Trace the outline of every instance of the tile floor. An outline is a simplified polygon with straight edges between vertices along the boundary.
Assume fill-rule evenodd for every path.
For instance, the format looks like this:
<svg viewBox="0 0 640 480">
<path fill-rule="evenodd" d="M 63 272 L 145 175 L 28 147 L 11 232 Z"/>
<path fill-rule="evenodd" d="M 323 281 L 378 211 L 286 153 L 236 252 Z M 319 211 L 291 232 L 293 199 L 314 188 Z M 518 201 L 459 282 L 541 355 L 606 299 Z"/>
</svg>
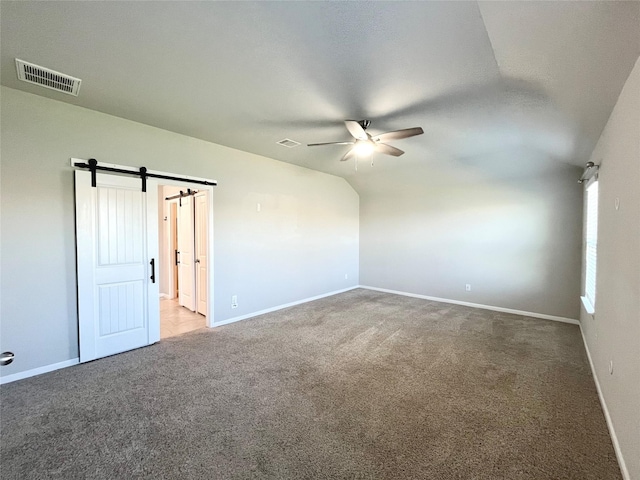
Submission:
<svg viewBox="0 0 640 480">
<path fill-rule="evenodd" d="M 160 328 L 161 338 L 166 338 L 188 332 L 206 326 L 206 317 L 200 314 L 191 311 L 186 308 L 179 305 L 177 299 L 160 299 L 160 320 L 161 318 Z"/>
</svg>

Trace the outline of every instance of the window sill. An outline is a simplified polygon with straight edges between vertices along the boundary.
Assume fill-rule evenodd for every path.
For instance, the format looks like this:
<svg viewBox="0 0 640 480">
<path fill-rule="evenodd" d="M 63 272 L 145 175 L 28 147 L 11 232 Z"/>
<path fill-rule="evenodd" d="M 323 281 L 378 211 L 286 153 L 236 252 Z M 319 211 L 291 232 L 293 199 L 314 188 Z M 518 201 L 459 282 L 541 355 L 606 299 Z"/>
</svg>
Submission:
<svg viewBox="0 0 640 480">
<path fill-rule="evenodd" d="M 595 313 L 595 309 L 593 305 L 591 303 L 585 296 L 581 296 L 580 298 L 584 307 L 585 311 L 593 317 Z"/>
</svg>

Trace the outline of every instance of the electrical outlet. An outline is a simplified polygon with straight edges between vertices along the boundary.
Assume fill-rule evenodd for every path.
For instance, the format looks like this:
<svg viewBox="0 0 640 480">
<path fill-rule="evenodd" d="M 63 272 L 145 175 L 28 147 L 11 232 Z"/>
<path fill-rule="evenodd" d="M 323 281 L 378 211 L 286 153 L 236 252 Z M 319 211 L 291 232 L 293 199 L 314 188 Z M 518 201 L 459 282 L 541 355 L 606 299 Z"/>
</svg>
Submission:
<svg viewBox="0 0 640 480">
<path fill-rule="evenodd" d="M 231 301 L 231 308 L 233 309 L 238 307 L 238 302 L 237 295 L 233 295 Z"/>
<path fill-rule="evenodd" d="M 610 360 L 609 365 L 609 372 L 612 376 L 613 374 L 614 369 L 613 366 L 613 360 Z"/>
<path fill-rule="evenodd" d="M 261 203 L 257 203 L 256 210 L 258 212 L 262 211 L 261 210 Z"/>
<path fill-rule="evenodd" d="M 346 272 L 344 277 L 346 281 L 348 278 L 348 274 L 347 275 Z"/>
<path fill-rule="evenodd" d="M 465 284 L 465 290 L 467 291 L 471 291 L 471 285 L 469 284 Z"/>
</svg>

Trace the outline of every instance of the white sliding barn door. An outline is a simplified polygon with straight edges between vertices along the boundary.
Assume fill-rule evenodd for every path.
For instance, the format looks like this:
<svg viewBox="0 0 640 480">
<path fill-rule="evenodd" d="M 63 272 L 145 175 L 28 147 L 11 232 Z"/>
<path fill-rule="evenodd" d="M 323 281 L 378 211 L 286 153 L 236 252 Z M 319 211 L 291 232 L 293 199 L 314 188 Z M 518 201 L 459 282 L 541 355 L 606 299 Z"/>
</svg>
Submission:
<svg viewBox="0 0 640 480">
<path fill-rule="evenodd" d="M 208 270 L 208 264 L 207 249 L 208 243 L 207 239 L 208 225 L 208 204 L 206 192 L 199 192 L 194 196 L 195 208 L 195 226 L 196 272 L 197 312 L 203 315 L 207 315 L 208 284 L 207 280 Z"/>
<path fill-rule="evenodd" d="M 76 171 L 76 217 L 80 361 L 84 362 L 151 344 L 159 341 L 159 311 L 157 197 L 157 183 L 147 178 L 147 193 L 141 192 L 141 178 L 127 177 L 97 173 L 97 187 L 91 187 L 91 173 L 86 171 Z M 154 272 L 156 278 L 154 282 L 150 278 Z"/>
<path fill-rule="evenodd" d="M 178 208 L 178 255 L 179 263 L 178 267 L 179 285 L 179 304 L 187 308 L 192 311 L 196 310 L 194 250 L 194 203 L 191 196 L 186 196 L 181 198 L 181 203 Z"/>
</svg>

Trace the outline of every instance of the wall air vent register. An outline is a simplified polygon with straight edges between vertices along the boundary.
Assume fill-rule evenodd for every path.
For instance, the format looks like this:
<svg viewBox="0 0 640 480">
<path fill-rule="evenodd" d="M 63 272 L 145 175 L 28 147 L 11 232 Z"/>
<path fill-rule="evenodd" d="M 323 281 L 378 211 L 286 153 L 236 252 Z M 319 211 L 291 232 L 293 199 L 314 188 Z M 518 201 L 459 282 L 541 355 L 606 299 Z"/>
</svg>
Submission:
<svg viewBox="0 0 640 480">
<path fill-rule="evenodd" d="M 43 67 L 33 64 L 24 61 L 16 58 L 16 64 L 18 79 L 30 83 L 34 84 L 60 92 L 72 95 L 77 97 L 81 84 L 81 80 L 77 78 Z"/>
<path fill-rule="evenodd" d="M 276 143 L 282 146 L 289 147 L 287 148 L 292 148 L 300 145 L 300 143 L 290 139 L 286 138 Z"/>
</svg>

